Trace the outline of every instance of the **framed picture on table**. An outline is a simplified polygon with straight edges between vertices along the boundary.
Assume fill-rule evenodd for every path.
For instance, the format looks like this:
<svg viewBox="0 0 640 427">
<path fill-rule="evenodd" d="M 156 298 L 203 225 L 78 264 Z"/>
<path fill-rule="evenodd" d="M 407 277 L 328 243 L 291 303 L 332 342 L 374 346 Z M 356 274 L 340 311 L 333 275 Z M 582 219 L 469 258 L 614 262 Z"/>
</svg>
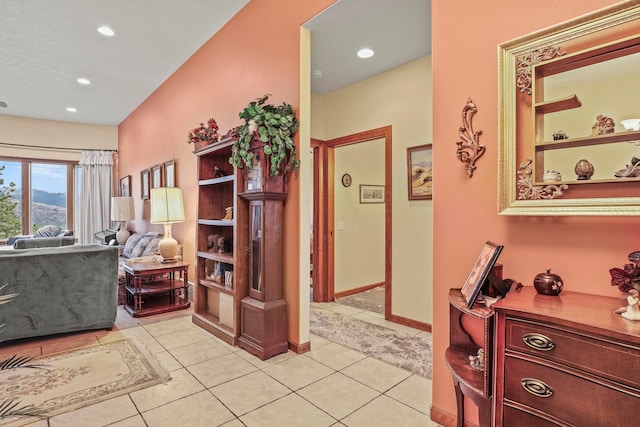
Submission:
<svg viewBox="0 0 640 427">
<path fill-rule="evenodd" d="M 461 290 L 461 292 L 467 303 L 467 307 L 472 307 L 481 291 L 484 283 L 496 262 L 503 248 L 503 245 L 497 245 L 489 241 L 487 241 L 484 245 L 464 285 Z"/>
</svg>

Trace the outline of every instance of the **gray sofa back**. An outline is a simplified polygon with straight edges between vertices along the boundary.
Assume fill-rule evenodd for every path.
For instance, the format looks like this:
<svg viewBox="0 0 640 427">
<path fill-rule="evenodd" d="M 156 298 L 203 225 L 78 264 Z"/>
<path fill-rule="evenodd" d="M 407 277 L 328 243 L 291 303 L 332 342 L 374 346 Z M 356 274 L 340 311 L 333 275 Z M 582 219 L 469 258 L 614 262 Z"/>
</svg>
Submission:
<svg viewBox="0 0 640 427">
<path fill-rule="evenodd" d="M 0 332 L 0 342 L 31 337 L 93 329 L 112 328 L 115 321 L 117 309 L 118 247 L 99 245 L 74 245 L 54 248 L 43 248 L 19 250 L 0 251 L 0 287 L 6 284 L 0 291 L 0 295 L 17 294 L 12 300 L 0 306 L 0 325 L 5 325 Z"/>
<path fill-rule="evenodd" d="M 43 248 L 48 247 L 56 247 L 72 245 L 75 243 L 75 236 L 62 236 L 60 237 L 38 237 L 22 238 L 16 239 L 13 245 L 15 250 L 16 249 Z"/>
</svg>

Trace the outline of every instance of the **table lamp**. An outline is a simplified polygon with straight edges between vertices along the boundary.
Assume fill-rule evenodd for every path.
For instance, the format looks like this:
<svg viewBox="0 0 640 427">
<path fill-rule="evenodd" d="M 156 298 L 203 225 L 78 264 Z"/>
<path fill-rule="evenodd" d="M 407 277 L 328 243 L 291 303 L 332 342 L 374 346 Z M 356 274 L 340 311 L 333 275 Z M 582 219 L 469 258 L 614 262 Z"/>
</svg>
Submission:
<svg viewBox="0 0 640 427">
<path fill-rule="evenodd" d="M 111 221 L 121 221 L 120 229 L 116 235 L 116 239 L 119 245 L 124 245 L 130 235 L 126 228 L 126 221 L 135 219 L 133 197 L 112 197 L 111 202 Z"/>
<path fill-rule="evenodd" d="M 159 245 L 160 254 L 163 258 L 162 263 L 176 262 L 175 258 L 178 248 L 178 244 L 176 240 L 172 238 L 171 231 L 172 224 L 178 222 L 183 222 L 185 219 L 182 193 L 181 189 L 174 187 L 160 187 L 151 189 L 151 215 L 150 222 L 153 224 L 164 224 L 164 236 Z"/>
</svg>

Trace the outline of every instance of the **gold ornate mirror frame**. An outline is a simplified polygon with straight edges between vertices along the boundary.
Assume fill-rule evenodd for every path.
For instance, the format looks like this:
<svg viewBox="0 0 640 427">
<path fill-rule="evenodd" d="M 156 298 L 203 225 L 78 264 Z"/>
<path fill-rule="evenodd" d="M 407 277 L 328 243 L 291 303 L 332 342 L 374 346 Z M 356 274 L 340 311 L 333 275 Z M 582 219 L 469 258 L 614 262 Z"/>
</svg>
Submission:
<svg viewBox="0 0 640 427">
<path fill-rule="evenodd" d="M 499 213 L 503 215 L 640 215 L 640 178 L 617 180 L 613 179 L 596 182 L 542 182 L 540 170 L 532 169 L 530 165 L 540 158 L 541 145 L 553 145 L 556 141 L 542 142 L 536 134 L 538 123 L 537 115 L 541 109 L 539 103 L 534 106 L 536 73 L 538 66 L 553 62 L 560 64 L 571 64 L 569 68 L 579 68 L 577 58 L 587 58 L 587 63 L 592 64 L 602 59 L 591 60 L 604 51 L 609 52 L 621 45 L 631 45 L 634 52 L 640 51 L 640 5 L 638 1 L 626 1 L 502 44 L 498 46 L 499 84 Z M 588 137 L 574 138 L 582 141 L 589 140 L 585 145 L 603 144 Z M 584 123 L 590 127 L 594 117 L 589 116 Z M 616 132 L 624 132 L 618 121 Z M 623 136 L 616 135 L 616 139 L 623 140 Z M 640 100 L 637 111 L 640 117 Z M 568 145 L 577 144 L 572 141 Z"/>
</svg>

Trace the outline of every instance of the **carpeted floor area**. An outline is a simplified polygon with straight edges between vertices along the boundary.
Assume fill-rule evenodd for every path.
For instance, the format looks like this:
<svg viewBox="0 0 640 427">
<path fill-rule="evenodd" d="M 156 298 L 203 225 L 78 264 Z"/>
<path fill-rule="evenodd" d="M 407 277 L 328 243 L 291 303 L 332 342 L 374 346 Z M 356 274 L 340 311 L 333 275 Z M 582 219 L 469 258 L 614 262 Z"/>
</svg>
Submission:
<svg viewBox="0 0 640 427">
<path fill-rule="evenodd" d="M 312 304 L 310 316 L 310 332 L 331 341 L 361 352 L 395 366 L 400 367 L 426 378 L 431 379 L 432 367 L 432 341 L 420 334 L 409 334 L 341 314 L 329 308 L 323 308 L 323 304 Z"/>
<path fill-rule="evenodd" d="M 336 299 L 337 303 L 368 311 L 381 314 L 384 314 L 385 304 L 385 286 L 380 286 L 361 292 Z"/>
<path fill-rule="evenodd" d="M 11 401 L 16 403 L 14 409 L 32 406 L 47 417 L 70 411 L 143 388 L 158 384 L 169 379 L 170 375 L 147 350 L 126 339 L 91 346 L 35 359 L 29 362 L 37 367 L 19 367 L 0 371 L 0 403 Z M 34 418 L 6 418 L 3 422 L 0 416 L 0 426 L 17 426 L 32 423 Z"/>
</svg>

